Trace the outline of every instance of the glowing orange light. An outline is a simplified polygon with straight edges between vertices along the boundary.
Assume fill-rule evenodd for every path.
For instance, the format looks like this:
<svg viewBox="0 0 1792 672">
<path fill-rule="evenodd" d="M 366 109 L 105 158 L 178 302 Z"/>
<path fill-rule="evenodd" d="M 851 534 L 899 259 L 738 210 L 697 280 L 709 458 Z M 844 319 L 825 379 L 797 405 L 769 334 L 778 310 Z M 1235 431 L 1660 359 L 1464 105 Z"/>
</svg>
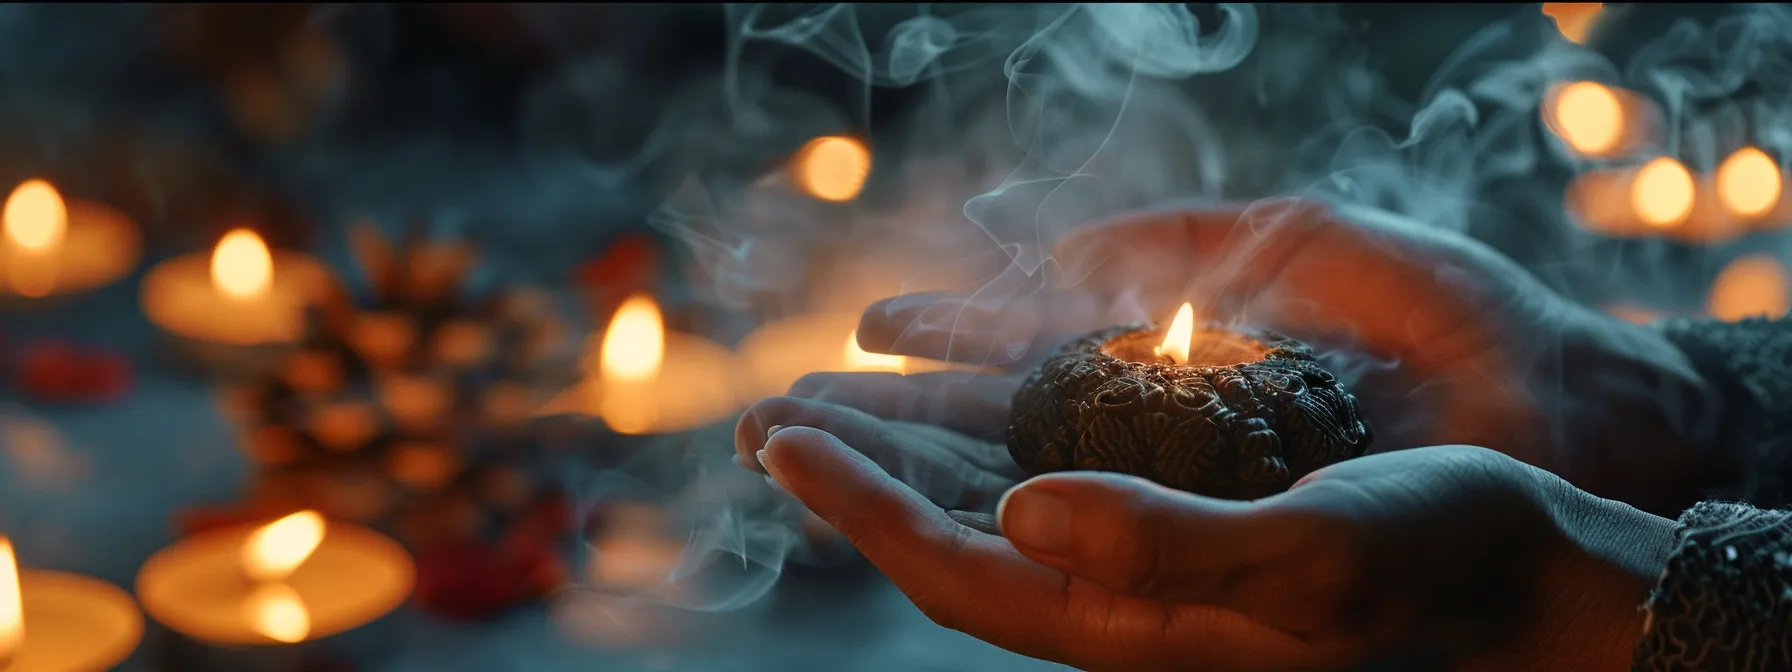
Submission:
<svg viewBox="0 0 1792 672">
<path fill-rule="evenodd" d="M 633 387 L 655 381 L 662 367 L 666 350 L 666 338 L 661 314 L 657 305 L 649 295 L 639 294 L 627 298 L 618 309 L 605 332 L 599 351 L 600 380 L 605 389 L 599 411 L 608 426 L 619 433 L 634 434 L 647 430 L 655 420 L 652 404 L 636 398 L 643 393 Z"/>
<path fill-rule="evenodd" d="M 1589 156 L 1602 156 L 1617 150 L 1624 138 L 1626 121 L 1624 104 L 1614 90 L 1597 82 L 1581 81 L 1562 86 L 1554 95 L 1550 107 L 1551 126 L 1555 133 L 1577 153 Z"/>
<path fill-rule="evenodd" d="M 1635 175 L 1631 188 L 1631 204 L 1637 215 L 1645 223 L 1656 228 L 1670 228 L 1684 221 L 1693 209 L 1696 188 L 1692 176 L 1685 166 L 1672 157 L 1659 157 L 1642 166 Z"/>
<path fill-rule="evenodd" d="M 1191 303 L 1183 303 L 1174 317 L 1161 345 L 1154 348 L 1154 353 L 1170 359 L 1175 364 L 1182 365 L 1188 362 L 1193 339 L 1194 313 Z"/>
<path fill-rule="evenodd" d="M 23 608 L 19 578 L 15 553 L 10 540 L 0 536 L 0 668 L 4 668 L 22 647 L 24 636 Z"/>
<path fill-rule="evenodd" d="M 1764 255 L 1751 255 L 1736 259 L 1720 272 L 1713 284 L 1708 301 L 1708 312 L 1714 317 L 1724 320 L 1737 320 L 1749 317 L 1762 316 L 1776 319 L 1785 315 L 1792 300 L 1792 289 L 1789 285 L 1787 270 L 1774 258 Z"/>
<path fill-rule="evenodd" d="M 210 273 L 214 286 L 227 296 L 240 299 L 252 298 L 266 293 L 272 285 L 273 265 L 270 251 L 259 235 L 249 229 L 235 229 L 226 234 L 218 243 L 211 258 Z"/>
<path fill-rule="evenodd" d="M 265 582 L 278 581 L 287 577 L 308 559 L 321 543 L 325 532 L 325 520 L 316 511 L 303 511 L 289 515 L 256 530 L 249 535 L 242 549 L 242 561 L 245 572 L 251 580 Z"/>
<path fill-rule="evenodd" d="M 66 237 L 67 223 L 66 205 L 55 188 L 43 180 L 35 179 L 19 184 L 6 201 L 0 219 L 0 227 L 8 244 L 25 251 L 42 253 L 57 249 Z"/>
<path fill-rule="evenodd" d="M 295 643 L 303 641 L 311 634 L 311 620 L 309 612 L 298 593 L 289 585 L 276 582 L 257 585 L 244 604 L 246 614 L 255 631 L 275 641 L 285 643 Z"/>
<path fill-rule="evenodd" d="M 856 330 L 846 338 L 843 354 L 844 365 L 850 371 L 884 371 L 904 374 L 907 366 L 907 358 L 902 356 L 871 353 L 865 351 L 857 345 Z"/>
<path fill-rule="evenodd" d="M 842 136 L 824 136 L 810 141 L 798 152 L 793 168 L 795 181 L 804 191 L 818 199 L 835 202 L 850 201 L 861 192 L 868 178 L 871 167 L 871 154 L 868 148 L 858 140 Z"/>
<path fill-rule="evenodd" d="M 1593 26 L 1603 10 L 1603 3 L 1542 3 L 1542 13 L 1552 18 L 1561 34 L 1570 41 L 1579 44 L 1585 42 Z"/>
<path fill-rule="evenodd" d="M 1730 155 L 1718 168 L 1716 176 L 1717 193 L 1724 207 L 1733 214 L 1744 217 L 1755 217 L 1766 213 L 1779 203 L 1782 187 L 1782 178 L 1778 164 L 1762 150 L 1752 147 L 1745 147 Z"/>
</svg>

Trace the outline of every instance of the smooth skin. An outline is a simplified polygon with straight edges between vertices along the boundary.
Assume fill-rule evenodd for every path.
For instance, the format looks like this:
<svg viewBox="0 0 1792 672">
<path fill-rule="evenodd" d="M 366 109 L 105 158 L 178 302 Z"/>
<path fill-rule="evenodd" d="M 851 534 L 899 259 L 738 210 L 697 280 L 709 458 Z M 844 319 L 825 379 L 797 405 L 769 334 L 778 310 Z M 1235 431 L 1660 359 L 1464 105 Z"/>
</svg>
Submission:
<svg viewBox="0 0 1792 672">
<path fill-rule="evenodd" d="M 1394 365 L 1364 375 L 1353 385 L 1378 433 L 1380 453 L 1315 472 L 1284 494 L 1251 502 L 1221 502 L 1110 474 L 1066 473 L 1021 480 L 1002 443 L 1015 376 L 966 373 L 817 375 L 747 411 L 735 436 L 741 465 L 763 472 L 838 529 L 935 621 L 1023 654 L 1090 669 L 1265 670 L 1348 669 L 1375 661 L 1418 657 L 1452 670 L 1625 669 L 1642 627 L 1640 606 L 1671 545 L 1671 522 L 1581 488 L 1669 512 L 1722 472 L 1710 447 L 1719 408 L 1678 351 L 1653 332 L 1590 313 L 1556 296 L 1510 262 L 1479 243 L 1376 212 L 1342 212 L 1301 201 L 1272 201 L 1241 209 L 1157 211 L 1090 227 L 1058 247 L 1064 288 L 992 310 L 959 296 L 900 297 L 868 311 L 858 333 L 866 350 L 986 363 L 1005 353 L 1023 368 L 1062 335 L 1110 324 L 1120 296 L 1163 315 L 1187 297 L 1222 296 L 1199 306 L 1211 318 L 1242 317 L 1311 342 L 1336 343 Z M 944 516 L 950 509 L 997 510 L 1004 538 L 973 531 Z"/>
</svg>

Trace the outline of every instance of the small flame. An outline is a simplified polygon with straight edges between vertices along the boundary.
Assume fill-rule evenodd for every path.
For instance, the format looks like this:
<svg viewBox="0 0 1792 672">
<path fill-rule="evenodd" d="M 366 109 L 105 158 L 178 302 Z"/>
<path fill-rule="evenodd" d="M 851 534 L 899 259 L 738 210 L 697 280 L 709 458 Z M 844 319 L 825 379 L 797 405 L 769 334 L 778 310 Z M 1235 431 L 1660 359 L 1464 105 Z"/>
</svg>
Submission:
<svg viewBox="0 0 1792 672">
<path fill-rule="evenodd" d="M 1775 259 L 1766 255 L 1749 255 L 1737 259 L 1724 268 L 1713 282 L 1708 302 L 1708 312 L 1718 319 L 1732 321 L 1759 316 L 1778 318 L 1785 315 L 1792 300 L 1792 280 L 1788 279 L 1787 270 Z"/>
<path fill-rule="evenodd" d="M 666 338 L 660 311 L 653 299 L 644 293 L 628 297 L 618 309 L 602 339 L 599 355 L 599 381 L 604 389 L 598 413 L 611 429 L 621 434 L 641 434 L 654 424 L 656 411 L 652 404 L 640 398 L 643 392 L 630 387 L 655 381 L 663 366 L 666 350 Z"/>
<path fill-rule="evenodd" d="M 325 532 L 325 521 L 319 513 L 307 510 L 289 515 L 252 532 L 243 547 L 242 558 L 245 571 L 252 580 L 265 582 L 283 580 L 308 559 L 321 543 Z"/>
<path fill-rule="evenodd" d="M 1155 355 L 1169 358 L 1174 364 L 1181 365 L 1188 363 L 1193 339 L 1194 323 L 1194 315 L 1192 304 L 1184 303 L 1176 313 L 1161 345 L 1154 348 Z"/>
<path fill-rule="evenodd" d="M 843 364 L 848 371 L 884 371 L 898 373 L 905 373 L 908 358 L 897 355 L 870 353 L 864 350 L 857 344 L 856 330 L 846 338 L 843 354 Z"/>
<path fill-rule="evenodd" d="M 1762 150 L 1752 147 L 1745 147 L 1730 155 L 1718 168 L 1716 178 L 1718 196 L 1725 208 L 1735 215 L 1746 217 L 1755 217 L 1764 214 L 1777 205 L 1781 195 L 1782 179 L 1778 164 Z"/>
<path fill-rule="evenodd" d="M 1615 91 L 1604 85 L 1590 81 L 1581 81 L 1568 84 L 1559 89 L 1554 98 L 1551 113 L 1556 133 L 1577 153 L 1589 156 L 1602 156 L 1617 149 L 1624 137 L 1625 127 L 1624 105 Z"/>
<path fill-rule="evenodd" d="M 17 186 L 5 203 L 3 212 L 0 216 L 0 225 L 8 242 L 26 251 L 41 252 L 56 249 L 66 237 L 67 213 L 65 203 L 55 188 L 44 180 L 34 178 Z"/>
<path fill-rule="evenodd" d="M 1542 3 L 1542 13 L 1552 18 L 1563 37 L 1572 42 L 1580 44 L 1585 42 L 1593 26 L 1603 11 L 1603 3 Z"/>
<path fill-rule="evenodd" d="M 810 141 L 799 151 L 794 166 L 795 180 L 804 191 L 821 200 L 836 202 L 850 201 L 861 192 L 871 170 L 871 153 L 864 144 L 853 138 L 841 136 L 824 136 Z"/>
<path fill-rule="evenodd" d="M 1660 228 L 1670 228 L 1684 221 L 1693 209 L 1695 194 L 1695 185 L 1691 174 L 1683 164 L 1671 157 L 1659 157 L 1644 165 L 1636 174 L 1631 189 L 1631 202 L 1637 216 L 1649 225 Z"/>
<path fill-rule="evenodd" d="M 291 586 L 278 582 L 259 585 L 250 595 L 244 605 L 249 621 L 257 632 L 273 640 L 284 643 L 295 643 L 303 641 L 310 635 L 311 621 L 309 613 L 301 598 Z"/>
<path fill-rule="evenodd" d="M 272 284 L 273 264 L 270 251 L 260 236 L 248 229 L 239 228 L 228 232 L 217 245 L 211 258 L 210 270 L 213 283 L 227 296 L 240 299 L 254 297 L 266 292 Z"/>
<path fill-rule="evenodd" d="M 9 539 L 0 536 L 0 668 L 2 668 L 23 645 L 24 635 L 23 609 L 19 576 L 14 549 Z"/>
</svg>

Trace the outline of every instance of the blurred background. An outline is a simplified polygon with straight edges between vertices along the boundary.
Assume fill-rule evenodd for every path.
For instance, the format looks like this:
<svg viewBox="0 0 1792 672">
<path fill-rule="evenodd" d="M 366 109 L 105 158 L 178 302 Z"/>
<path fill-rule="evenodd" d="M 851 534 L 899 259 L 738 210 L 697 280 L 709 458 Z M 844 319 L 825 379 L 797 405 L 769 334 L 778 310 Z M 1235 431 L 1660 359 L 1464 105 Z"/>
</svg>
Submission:
<svg viewBox="0 0 1792 672">
<path fill-rule="evenodd" d="M 852 341 L 858 311 L 901 291 L 980 289 L 995 302 L 1033 290 L 1057 236 L 1096 217 L 1173 200 L 1216 202 L 1294 193 L 1379 206 L 1487 241 L 1564 294 L 1621 318 L 1782 316 L 1787 309 L 1785 164 L 1792 147 L 1792 14 L 1775 4 L 877 5 L 204 3 L 0 5 L 0 183 L 10 188 L 0 245 L 0 553 L 0 660 L 34 670 L 1052 670 L 933 625 L 803 510 L 732 464 L 732 420 L 743 406 L 815 370 L 919 371 L 944 365 L 866 354 Z M 8 607 L 11 561 L 23 588 Z"/>
</svg>

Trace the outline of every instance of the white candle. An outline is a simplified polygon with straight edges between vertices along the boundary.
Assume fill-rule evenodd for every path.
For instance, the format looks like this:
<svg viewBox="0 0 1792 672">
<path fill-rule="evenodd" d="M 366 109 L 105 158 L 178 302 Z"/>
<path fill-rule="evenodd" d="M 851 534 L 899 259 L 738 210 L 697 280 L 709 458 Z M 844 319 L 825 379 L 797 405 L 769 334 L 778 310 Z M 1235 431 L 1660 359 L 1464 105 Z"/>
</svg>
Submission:
<svg viewBox="0 0 1792 672">
<path fill-rule="evenodd" d="M 288 344 L 302 337 L 305 327 L 305 308 L 322 300 L 331 280 L 323 268 L 306 255 L 285 251 L 271 251 L 255 232 L 239 228 L 225 235 L 209 254 L 187 254 L 157 265 L 144 280 L 140 302 L 151 322 L 176 335 L 201 342 L 241 346 Z"/>
<path fill-rule="evenodd" d="M 50 571 L 18 571 L 13 545 L 0 536 L 0 668 L 10 672 L 97 672 L 110 669 L 130 655 L 142 638 L 143 618 L 128 594 L 109 583 L 71 573 Z"/>
<path fill-rule="evenodd" d="M 34 299 L 104 286 L 128 273 L 141 256 L 141 240 L 134 222 L 113 208 L 82 201 L 65 201 L 53 186 L 42 180 L 30 180 L 18 186 L 9 196 L 0 215 L 0 293 Z"/>
</svg>

